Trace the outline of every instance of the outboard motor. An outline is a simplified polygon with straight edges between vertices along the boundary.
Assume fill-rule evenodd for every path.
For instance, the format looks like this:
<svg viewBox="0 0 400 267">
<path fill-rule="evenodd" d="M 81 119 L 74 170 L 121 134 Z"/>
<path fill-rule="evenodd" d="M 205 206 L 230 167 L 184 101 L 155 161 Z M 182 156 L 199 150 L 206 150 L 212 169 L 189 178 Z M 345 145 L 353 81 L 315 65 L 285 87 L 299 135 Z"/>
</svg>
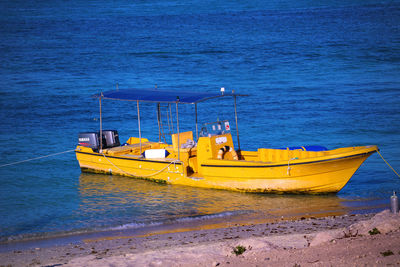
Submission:
<svg viewBox="0 0 400 267">
<path fill-rule="evenodd" d="M 103 148 L 110 148 L 118 146 L 120 146 L 119 136 L 117 131 L 115 130 L 104 130 L 102 131 L 103 137 Z"/>
<path fill-rule="evenodd" d="M 79 133 L 78 138 L 78 144 L 84 146 L 91 148 L 94 150 L 98 150 L 100 145 L 99 137 L 99 133 L 97 132 L 82 132 L 84 133 Z"/>
<path fill-rule="evenodd" d="M 94 151 L 98 151 L 100 147 L 100 132 L 86 132 L 82 133 L 79 133 L 78 140 L 79 145 L 80 145 L 92 148 Z M 103 130 L 102 133 L 102 149 L 115 147 L 120 145 L 119 136 L 117 131 L 115 130 Z"/>
</svg>

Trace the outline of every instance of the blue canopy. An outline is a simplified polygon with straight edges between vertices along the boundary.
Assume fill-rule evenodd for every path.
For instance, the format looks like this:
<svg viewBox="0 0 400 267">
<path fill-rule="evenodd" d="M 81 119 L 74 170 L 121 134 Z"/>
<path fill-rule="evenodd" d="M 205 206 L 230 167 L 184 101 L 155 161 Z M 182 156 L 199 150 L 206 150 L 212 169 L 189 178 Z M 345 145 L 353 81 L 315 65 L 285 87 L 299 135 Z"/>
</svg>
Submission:
<svg viewBox="0 0 400 267">
<path fill-rule="evenodd" d="M 116 100 L 129 101 L 154 102 L 161 103 L 176 103 L 176 102 L 189 104 L 193 104 L 204 101 L 209 99 L 228 96 L 244 96 L 232 93 L 223 93 L 196 92 L 188 91 L 190 92 L 174 91 L 169 91 L 153 89 L 126 89 L 124 90 L 118 90 L 103 92 L 92 97 L 99 98 Z"/>
</svg>

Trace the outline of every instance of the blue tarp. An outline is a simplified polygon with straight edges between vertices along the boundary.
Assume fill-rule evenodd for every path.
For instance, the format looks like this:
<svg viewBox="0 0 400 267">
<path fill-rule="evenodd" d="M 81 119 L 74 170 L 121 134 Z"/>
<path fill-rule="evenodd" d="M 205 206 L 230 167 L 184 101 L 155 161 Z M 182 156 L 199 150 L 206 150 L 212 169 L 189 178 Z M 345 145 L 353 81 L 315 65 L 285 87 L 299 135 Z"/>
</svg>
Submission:
<svg viewBox="0 0 400 267">
<path fill-rule="evenodd" d="M 178 102 L 181 103 L 192 104 L 204 101 L 210 99 L 219 97 L 230 96 L 244 96 L 240 95 L 231 93 L 223 93 L 193 92 L 169 91 L 153 89 L 127 89 L 123 90 L 119 90 L 109 91 L 94 95 L 93 97 L 100 98 L 101 94 L 103 99 L 108 99 L 128 101 L 141 101 L 146 102 L 169 103 L 174 103 Z"/>
</svg>

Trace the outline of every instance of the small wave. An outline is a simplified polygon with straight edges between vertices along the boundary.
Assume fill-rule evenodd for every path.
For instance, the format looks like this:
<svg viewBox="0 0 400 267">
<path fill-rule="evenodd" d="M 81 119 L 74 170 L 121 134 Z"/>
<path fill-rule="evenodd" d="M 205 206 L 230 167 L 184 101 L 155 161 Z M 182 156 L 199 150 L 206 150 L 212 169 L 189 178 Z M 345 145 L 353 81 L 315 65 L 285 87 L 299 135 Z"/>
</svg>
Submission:
<svg viewBox="0 0 400 267">
<path fill-rule="evenodd" d="M 175 221 L 180 222 L 198 221 L 215 219 L 222 218 L 224 218 L 239 215 L 250 213 L 250 211 L 227 211 L 225 212 L 224 212 L 213 214 L 202 215 L 190 216 L 176 219 Z"/>
<path fill-rule="evenodd" d="M 104 231 L 111 230 L 111 231 L 118 230 L 124 230 L 137 229 L 156 226 L 169 225 L 176 223 L 183 223 L 210 220 L 224 218 L 240 215 L 250 213 L 250 211 L 228 211 L 214 214 L 196 215 L 177 218 L 165 220 L 163 221 L 143 223 L 132 222 L 132 223 L 125 224 L 107 229 Z"/>
<path fill-rule="evenodd" d="M 120 230 L 137 229 L 146 227 L 157 226 L 163 225 L 163 223 L 161 222 L 157 222 L 143 223 L 139 223 L 133 222 L 135 223 L 130 223 L 114 227 L 112 227 L 108 229 L 105 230 Z"/>
<path fill-rule="evenodd" d="M 70 230 L 53 232 L 49 232 L 27 233 L 8 236 L 0 236 L 0 244 L 3 243 L 9 243 L 23 241 L 32 241 L 45 239 L 56 238 L 60 238 L 77 235 L 86 234 L 94 232 L 99 231 L 98 229 L 77 229 L 75 230 Z"/>
<path fill-rule="evenodd" d="M 140 222 L 133 222 L 116 226 L 97 227 L 81 229 L 65 230 L 67 231 L 48 232 L 30 233 L 8 236 L 0 236 L 0 243 L 12 243 L 22 241 L 32 241 L 46 239 L 58 238 L 62 238 L 81 235 L 111 231 L 133 230 L 174 224 L 179 223 L 197 222 L 230 217 L 238 215 L 250 213 L 250 211 L 228 211 L 224 212 L 213 214 L 194 215 L 177 218 L 168 219 L 160 221 Z"/>
</svg>

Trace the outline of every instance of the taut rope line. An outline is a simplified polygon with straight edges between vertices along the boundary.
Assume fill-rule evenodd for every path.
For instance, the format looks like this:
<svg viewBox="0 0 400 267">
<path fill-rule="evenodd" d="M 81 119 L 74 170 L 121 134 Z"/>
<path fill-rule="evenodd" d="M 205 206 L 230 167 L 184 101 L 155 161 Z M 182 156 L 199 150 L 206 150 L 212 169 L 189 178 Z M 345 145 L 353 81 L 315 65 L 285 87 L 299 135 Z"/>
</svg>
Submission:
<svg viewBox="0 0 400 267">
<path fill-rule="evenodd" d="M 378 149 L 376 150 L 377 152 L 384 161 L 392 170 L 399 178 L 400 176 L 389 163 L 385 160 L 381 154 Z"/>
<path fill-rule="evenodd" d="M 71 149 L 73 150 L 69 150 L 61 152 L 51 154 L 34 158 L 29 159 L 15 162 L 6 164 L 0 165 L 0 168 L 7 166 L 14 165 L 30 161 L 35 160 L 41 159 L 44 158 L 58 155 L 75 151 L 75 149 Z"/>
</svg>

